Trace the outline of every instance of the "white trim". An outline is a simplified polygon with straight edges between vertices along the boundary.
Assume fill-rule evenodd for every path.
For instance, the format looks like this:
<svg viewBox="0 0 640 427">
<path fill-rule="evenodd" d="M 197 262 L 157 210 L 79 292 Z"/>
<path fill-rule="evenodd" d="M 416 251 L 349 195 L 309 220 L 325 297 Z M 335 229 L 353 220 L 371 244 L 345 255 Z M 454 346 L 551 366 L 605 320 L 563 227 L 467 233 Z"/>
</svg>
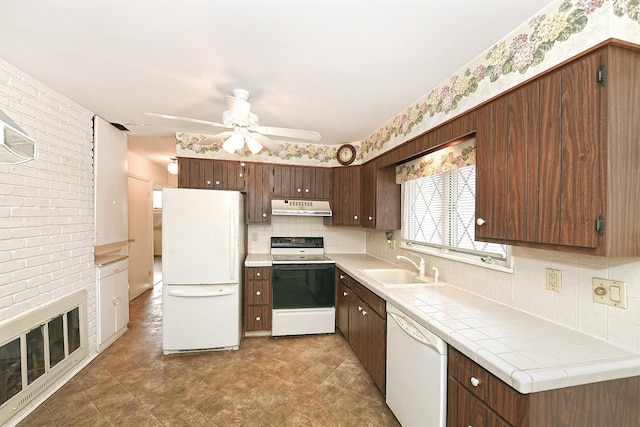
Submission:
<svg viewBox="0 0 640 427">
<path fill-rule="evenodd" d="M 421 245 L 407 245 L 406 240 L 402 240 L 399 246 L 402 249 L 425 254 L 468 264 L 503 272 L 510 273 L 514 273 L 513 262 L 512 248 L 507 245 L 507 257 L 506 261 L 496 261 L 500 264 L 492 264 L 486 263 L 480 260 L 480 256 L 476 255 L 469 255 L 455 251 L 443 252 L 439 249 Z"/>
</svg>

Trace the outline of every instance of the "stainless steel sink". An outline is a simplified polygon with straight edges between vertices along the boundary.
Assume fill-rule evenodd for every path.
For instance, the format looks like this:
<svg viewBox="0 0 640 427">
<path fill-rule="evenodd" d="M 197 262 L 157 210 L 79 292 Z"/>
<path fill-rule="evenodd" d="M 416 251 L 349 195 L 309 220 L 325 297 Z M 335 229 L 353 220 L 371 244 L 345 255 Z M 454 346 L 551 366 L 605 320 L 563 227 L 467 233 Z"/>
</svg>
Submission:
<svg viewBox="0 0 640 427">
<path fill-rule="evenodd" d="M 381 269 L 365 269 L 359 270 L 367 277 L 384 286 L 406 286 L 423 285 L 432 282 L 433 280 L 425 276 L 421 277 L 415 272 L 398 268 L 383 268 Z"/>
</svg>

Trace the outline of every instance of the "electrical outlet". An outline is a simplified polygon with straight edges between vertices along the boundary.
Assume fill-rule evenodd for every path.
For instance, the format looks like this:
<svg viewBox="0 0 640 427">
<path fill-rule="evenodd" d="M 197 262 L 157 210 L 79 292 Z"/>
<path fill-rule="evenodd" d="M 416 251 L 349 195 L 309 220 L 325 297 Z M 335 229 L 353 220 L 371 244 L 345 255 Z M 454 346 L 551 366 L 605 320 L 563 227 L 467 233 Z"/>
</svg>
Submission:
<svg viewBox="0 0 640 427">
<path fill-rule="evenodd" d="M 561 270 L 546 268 L 546 289 L 551 290 L 557 292 L 561 292 Z"/>
<path fill-rule="evenodd" d="M 252 241 L 257 241 L 259 240 L 259 236 L 258 232 L 253 232 L 251 233 Z"/>
<path fill-rule="evenodd" d="M 623 282 L 593 277 L 592 279 L 593 299 L 594 302 L 627 309 L 627 305 L 626 282 Z"/>
</svg>

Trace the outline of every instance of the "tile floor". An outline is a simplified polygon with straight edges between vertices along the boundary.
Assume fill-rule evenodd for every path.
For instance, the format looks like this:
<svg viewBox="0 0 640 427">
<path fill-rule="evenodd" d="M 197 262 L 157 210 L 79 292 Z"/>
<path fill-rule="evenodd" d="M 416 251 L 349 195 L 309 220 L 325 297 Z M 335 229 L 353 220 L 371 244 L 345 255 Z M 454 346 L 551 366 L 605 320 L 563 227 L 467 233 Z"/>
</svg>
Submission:
<svg viewBox="0 0 640 427">
<path fill-rule="evenodd" d="M 276 339 L 265 337 L 244 338 L 238 351 L 195 353 L 163 356 L 161 348 L 161 283 L 132 302 L 130 308 L 130 330 L 18 425 L 27 426 L 240 426 L 400 426 L 386 405 L 383 398 L 340 334 Z"/>
</svg>

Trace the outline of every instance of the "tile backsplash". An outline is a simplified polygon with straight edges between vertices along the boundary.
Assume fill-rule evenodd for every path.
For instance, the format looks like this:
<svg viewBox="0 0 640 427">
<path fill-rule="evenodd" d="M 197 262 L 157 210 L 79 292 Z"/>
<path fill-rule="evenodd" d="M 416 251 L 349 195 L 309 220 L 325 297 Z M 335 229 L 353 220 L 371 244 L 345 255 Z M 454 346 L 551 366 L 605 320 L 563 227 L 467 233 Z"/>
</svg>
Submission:
<svg viewBox="0 0 640 427">
<path fill-rule="evenodd" d="M 455 286 L 514 308 L 599 338 L 633 351 L 640 352 L 640 258 L 610 258 L 580 255 L 544 250 L 514 247 L 514 273 L 507 273 L 433 256 L 425 256 L 428 275 L 433 265 L 439 269 L 441 280 Z M 623 309 L 594 303 L 592 297 L 592 277 L 623 281 L 627 283 L 628 309 Z M 398 263 L 395 255 L 407 253 L 402 249 L 393 249 L 388 245 L 384 231 L 366 231 L 366 250 L 368 254 L 398 265 L 403 268 L 413 268 L 408 265 Z M 546 268 L 559 269 L 562 273 L 562 292 L 554 292 L 546 289 Z M 395 231 L 396 242 L 400 242 L 400 231 Z"/>
<path fill-rule="evenodd" d="M 366 252 L 365 234 L 361 228 L 330 227 L 324 226 L 322 217 L 289 216 L 273 216 L 270 225 L 249 225 L 247 230 L 248 252 L 253 253 L 270 253 L 270 237 L 316 237 L 320 236 L 324 237 L 325 253 L 362 253 Z"/>
</svg>

